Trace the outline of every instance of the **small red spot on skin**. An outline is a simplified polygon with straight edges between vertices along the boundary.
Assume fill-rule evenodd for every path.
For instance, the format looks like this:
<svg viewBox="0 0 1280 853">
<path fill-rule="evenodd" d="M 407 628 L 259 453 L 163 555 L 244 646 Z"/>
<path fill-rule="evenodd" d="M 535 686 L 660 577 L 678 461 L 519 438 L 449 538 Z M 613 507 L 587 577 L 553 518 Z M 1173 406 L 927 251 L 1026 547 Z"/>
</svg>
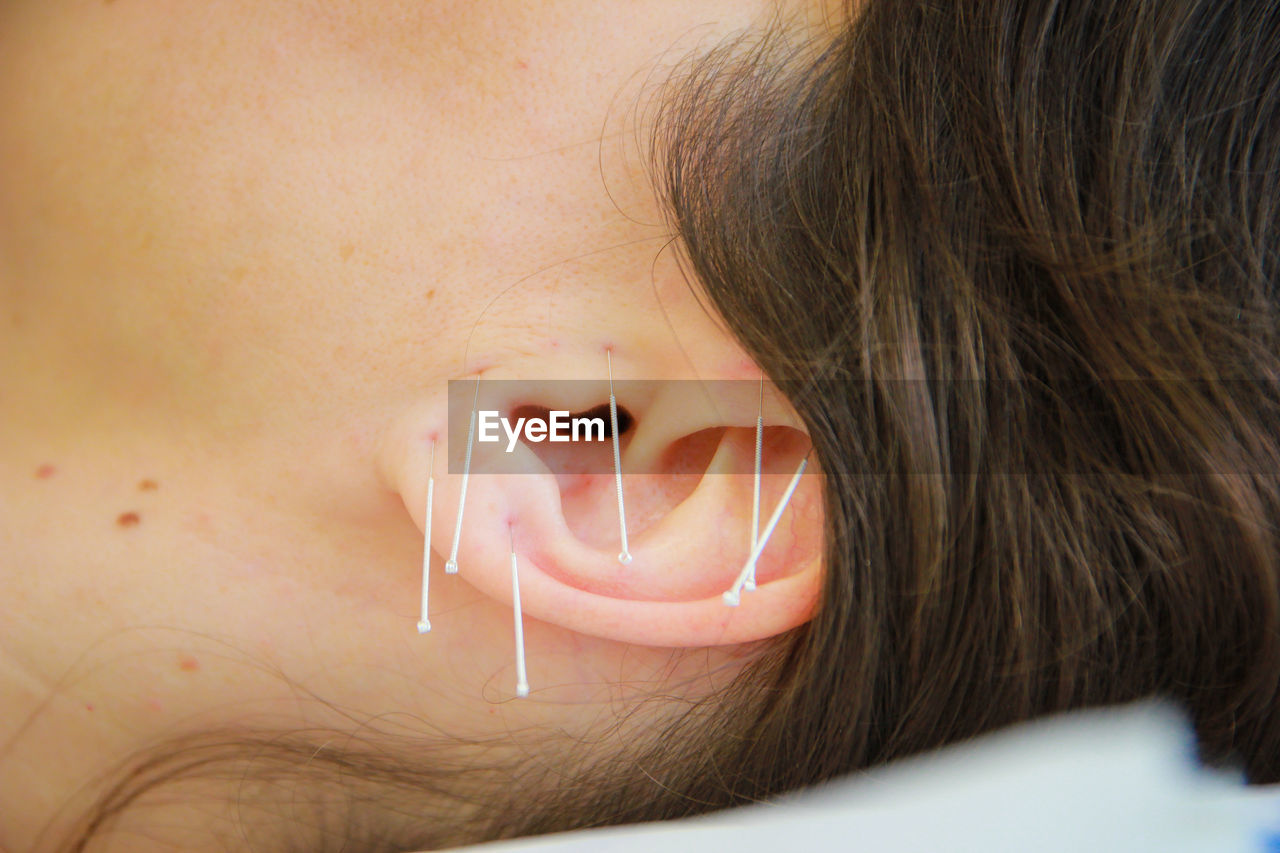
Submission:
<svg viewBox="0 0 1280 853">
<path fill-rule="evenodd" d="M 212 519 L 208 513 L 200 512 L 189 517 L 184 525 L 185 529 L 202 539 L 208 540 L 215 535 L 214 527 L 212 523 Z"/>
<path fill-rule="evenodd" d="M 95 707 L 91 704 L 86 704 L 85 706 L 85 710 L 89 712 L 93 712 Z"/>
<path fill-rule="evenodd" d="M 185 656 L 179 659 L 178 665 L 179 669 L 185 672 L 195 672 L 199 670 L 200 666 L 198 660 L 193 657 Z"/>
<path fill-rule="evenodd" d="M 138 485 L 139 491 L 154 491 L 158 489 L 158 484 L 156 481 L 149 479 L 143 479 Z"/>
<path fill-rule="evenodd" d="M 521 70 L 527 70 L 529 66 L 528 62 L 525 60 L 516 60 L 516 67 Z"/>
<path fill-rule="evenodd" d="M 34 475 L 36 479 L 40 479 L 42 480 L 49 479 L 57 473 L 56 467 L 50 464 L 45 464 L 37 468 Z"/>
<path fill-rule="evenodd" d="M 163 710 L 162 702 L 155 698 L 149 698 L 145 703 L 147 708 L 152 711 L 159 712 Z"/>
<path fill-rule="evenodd" d="M 123 528 L 129 528 L 137 526 L 141 521 L 139 514 L 135 512 L 127 512 L 120 515 L 117 519 L 117 525 Z"/>
</svg>

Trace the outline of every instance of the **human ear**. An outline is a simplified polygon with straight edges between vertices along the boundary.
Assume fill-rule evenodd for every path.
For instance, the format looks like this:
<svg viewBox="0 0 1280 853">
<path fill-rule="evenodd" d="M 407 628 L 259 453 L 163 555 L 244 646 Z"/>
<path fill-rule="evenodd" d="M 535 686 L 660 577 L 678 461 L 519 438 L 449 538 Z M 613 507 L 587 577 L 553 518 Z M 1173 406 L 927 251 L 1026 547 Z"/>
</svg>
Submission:
<svg viewBox="0 0 1280 853">
<path fill-rule="evenodd" d="M 483 447 L 474 441 L 471 473 L 464 477 L 463 466 L 472 386 L 477 387 L 478 410 L 498 412 L 510 422 L 555 410 L 608 415 L 608 389 L 588 383 L 487 383 L 462 385 L 451 404 L 439 397 L 406 414 L 390 430 L 381 455 L 382 475 L 421 530 L 424 524 L 432 441 L 437 443 L 432 536 L 435 564 L 441 566 L 456 546 L 458 577 L 492 598 L 511 603 L 510 542 L 514 540 L 524 615 L 587 635 L 657 647 L 689 647 L 744 643 L 775 636 L 808 620 L 816 604 L 821 578 L 822 511 L 818 474 L 801 477 L 756 565 L 756 589 L 742 593 L 739 606 L 727 606 L 723 594 L 732 587 L 750 554 L 758 406 L 753 382 L 707 383 L 678 381 L 620 384 L 618 391 L 620 456 L 631 562 L 619 561 L 620 525 L 611 441 L 557 446 L 522 439 L 507 455 L 503 443 Z M 770 396 L 764 419 L 759 529 L 781 502 L 798 464 L 809 451 L 808 439 L 776 397 Z M 467 482 L 462 525 L 457 523 L 464 478 Z"/>
</svg>

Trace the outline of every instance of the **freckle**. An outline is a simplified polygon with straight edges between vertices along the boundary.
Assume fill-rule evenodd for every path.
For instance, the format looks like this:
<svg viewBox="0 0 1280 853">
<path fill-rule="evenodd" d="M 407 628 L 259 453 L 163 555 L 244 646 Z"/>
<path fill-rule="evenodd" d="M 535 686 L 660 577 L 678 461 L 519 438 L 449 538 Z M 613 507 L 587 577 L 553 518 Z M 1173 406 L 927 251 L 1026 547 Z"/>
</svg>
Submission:
<svg viewBox="0 0 1280 853">
<path fill-rule="evenodd" d="M 434 298 L 436 293 L 436 289 L 429 289 L 425 297 L 429 300 Z"/>
<path fill-rule="evenodd" d="M 209 537 L 214 535 L 214 528 L 211 517 L 208 513 L 201 512 L 189 517 L 184 527 L 200 537 Z"/>
<path fill-rule="evenodd" d="M 139 514 L 135 512 L 127 512 L 120 515 L 117 519 L 117 525 L 123 528 L 129 528 L 137 526 L 141 521 Z"/>
<path fill-rule="evenodd" d="M 34 475 L 36 479 L 48 479 L 55 475 L 57 471 L 56 467 L 50 464 L 43 464 L 36 470 Z"/>
<path fill-rule="evenodd" d="M 200 666 L 198 660 L 193 657 L 185 656 L 179 659 L 178 665 L 179 669 L 185 672 L 195 672 L 199 670 Z"/>
<path fill-rule="evenodd" d="M 156 481 L 149 479 L 145 479 L 139 482 L 138 487 L 139 491 L 154 491 L 158 489 L 158 484 Z"/>
<path fill-rule="evenodd" d="M 339 252 L 340 256 L 343 261 L 349 260 L 355 250 L 355 246 L 352 244 L 345 244 L 340 247 Z"/>
</svg>

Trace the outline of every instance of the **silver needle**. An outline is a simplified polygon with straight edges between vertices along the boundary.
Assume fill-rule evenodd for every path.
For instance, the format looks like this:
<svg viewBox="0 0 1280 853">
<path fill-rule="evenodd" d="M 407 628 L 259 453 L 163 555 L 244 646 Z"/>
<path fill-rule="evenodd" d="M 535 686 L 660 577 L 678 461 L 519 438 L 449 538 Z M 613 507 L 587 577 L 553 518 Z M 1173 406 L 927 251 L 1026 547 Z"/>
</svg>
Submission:
<svg viewBox="0 0 1280 853">
<path fill-rule="evenodd" d="M 430 567 L 434 481 L 434 459 L 437 441 L 433 440 L 431 450 L 424 529 L 424 549 L 422 569 L 421 608 L 420 619 L 417 625 L 419 633 L 425 633 L 431 630 L 428 614 L 429 574 Z"/>
<path fill-rule="evenodd" d="M 518 696 L 525 697 L 529 694 L 529 686 L 527 676 L 523 632 L 523 626 L 516 552 L 514 546 L 514 537 L 513 526 L 509 524 L 510 546 L 510 556 L 516 653 L 517 682 L 516 691 Z"/>
<path fill-rule="evenodd" d="M 619 435 L 616 398 L 614 394 L 611 361 L 611 350 L 606 350 L 608 362 L 609 386 L 609 401 L 612 432 L 616 487 L 620 527 L 621 545 L 622 550 L 617 557 L 623 565 L 631 563 L 632 557 L 629 551 L 620 459 L 620 439 Z"/>
<path fill-rule="evenodd" d="M 759 393 L 759 411 L 756 423 L 755 458 L 753 496 L 753 510 L 751 532 L 750 548 L 754 549 L 759 536 L 759 525 L 762 461 L 763 425 L 763 403 L 764 375 L 762 370 L 760 378 Z M 756 589 L 755 568 L 753 563 L 750 572 L 744 583 L 744 588 L 748 590 Z"/>
<path fill-rule="evenodd" d="M 454 534 L 449 558 L 445 565 L 446 573 L 453 574 L 458 572 L 457 555 L 463 519 L 472 455 L 473 441 L 477 415 L 478 395 L 480 388 L 480 376 L 477 375 L 475 392 L 470 416 L 465 455 L 464 468 Z"/>
<path fill-rule="evenodd" d="M 722 597 L 725 603 L 730 606 L 738 606 L 740 598 L 740 592 L 749 574 L 754 572 L 755 566 L 762 552 L 773 532 L 784 510 L 796 489 L 807 464 L 807 454 L 801 461 L 797 469 L 767 524 L 762 536 L 753 548 L 749 558 L 731 587 Z"/>
</svg>

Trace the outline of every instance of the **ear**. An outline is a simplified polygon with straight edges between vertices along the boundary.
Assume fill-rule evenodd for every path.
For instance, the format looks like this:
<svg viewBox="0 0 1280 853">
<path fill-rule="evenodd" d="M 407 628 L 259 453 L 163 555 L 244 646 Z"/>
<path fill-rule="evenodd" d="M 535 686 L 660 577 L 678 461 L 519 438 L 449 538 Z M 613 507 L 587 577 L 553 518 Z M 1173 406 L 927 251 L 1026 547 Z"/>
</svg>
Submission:
<svg viewBox="0 0 1280 853">
<path fill-rule="evenodd" d="M 510 537 L 514 538 L 524 615 L 582 633 L 647 646 L 688 647 L 743 643 L 773 637 L 810 619 L 821 586 L 822 509 L 818 475 L 803 475 L 756 565 L 756 589 L 742 592 L 739 606 L 727 606 L 722 595 L 733 585 L 750 554 L 758 396 L 755 382 L 713 383 L 720 394 L 707 394 L 705 382 L 617 383 L 623 485 L 631 562 L 619 561 L 620 527 L 611 440 L 554 445 L 521 442 L 507 455 L 506 443 L 475 444 L 457 550 L 458 576 L 492 598 L 511 603 Z M 405 414 L 389 433 L 381 455 L 382 475 L 420 528 L 424 523 L 432 440 L 437 442 L 431 541 L 438 565 L 451 553 L 459 507 L 465 439 L 475 383 L 457 383 L 452 406 L 440 399 Z M 550 410 L 601 413 L 608 423 L 608 390 L 589 383 L 485 383 L 477 409 L 499 411 L 511 420 Z M 762 532 L 810 444 L 795 419 L 780 399 L 771 393 L 765 410 L 759 527 Z"/>
</svg>

